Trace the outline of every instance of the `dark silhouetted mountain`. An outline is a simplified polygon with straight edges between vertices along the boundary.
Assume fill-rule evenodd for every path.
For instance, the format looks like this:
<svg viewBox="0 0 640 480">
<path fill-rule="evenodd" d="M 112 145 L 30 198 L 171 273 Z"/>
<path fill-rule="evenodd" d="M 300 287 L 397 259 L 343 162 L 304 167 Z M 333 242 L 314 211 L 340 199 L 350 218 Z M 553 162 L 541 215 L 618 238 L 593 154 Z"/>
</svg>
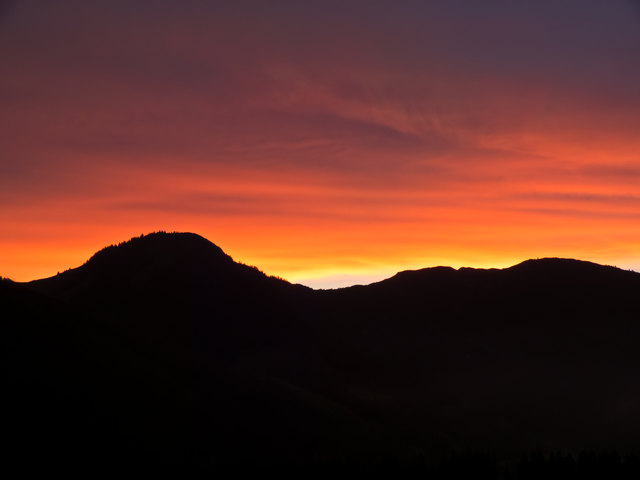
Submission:
<svg viewBox="0 0 640 480">
<path fill-rule="evenodd" d="M 297 331 L 297 317 L 295 309 L 310 289 L 267 276 L 255 268 L 237 263 L 211 242 L 194 233 L 159 233 L 138 237 L 117 246 L 108 247 L 97 253 L 81 267 L 47 279 L 36 281 L 30 284 L 34 289 L 100 314 L 119 327 L 139 336 L 192 349 L 194 342 L 203 342 L 202 347 L 218 355 L 238 353 L 242 348 L 259 348 L 265 344 L 281 345 L 288 341 L 286 336 Z M 264 316 L 268 316 L 269 322 L 261 321 Z"/>
<path fill-rule="evenodd" d="M 15 437 L 13 456 L 45 458 L 49 465 L 93 467 L 107 463 L 114 467 L 215 469 L 221 465 L 289 463 L 350 456 L 412 455 L 418 453 L 434 459 L 447 452 L 474 449 L 493 450 L 505 458 L 518 458 L 522 451 L 601 449 L 637 451 L 640 425 L 640 348 L 640 274 L 581 261 L 562 259 L 530 260 L 504 270 L 434 268 L 403 272 L 379 283 L 334 290 L 313 290 L 272 277 L 233 260 L 213 244 L 198 235 L 156 233 L 104 249 L 79 268 L 26 284 L 0 281 L 0 299 L 4 314 L 3 350 L 10 404 L 8 435 Z"/>
</svg>

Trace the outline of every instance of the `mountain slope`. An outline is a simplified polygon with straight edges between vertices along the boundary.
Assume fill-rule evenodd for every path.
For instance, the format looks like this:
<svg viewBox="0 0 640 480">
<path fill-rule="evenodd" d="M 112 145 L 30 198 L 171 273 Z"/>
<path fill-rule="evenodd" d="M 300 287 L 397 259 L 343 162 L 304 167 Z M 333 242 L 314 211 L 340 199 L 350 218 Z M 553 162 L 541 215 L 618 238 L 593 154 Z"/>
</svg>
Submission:
<svg viewBox="0 0 640 480">
<path fill-rule="evenodd" d="M 303 297 L 309 289 L 267 276 L 255 268 L 236 263 L 218 247 L 198 235 L 187 233 L 168 234 L 162 232 L 135 238 L 117 246 L 108 247 L 97 253 L 84 265 L 50 278 L 31 282 L 30 286 L 35 290 L 103 314 L 132 332 L 145 338 L 157 336 L 164 342 L 181 342 L 185 348 L 193 348 L 193 342 L 206 342 L 201 346 L 221 351 L 233 336 L 238 343 L 247 342 L 255 347 L 270 342 L 282 343 L 287 330 L 297 328 L 293 319 L 298 296 Z M 207 340 L 214 341 L 208 346 Z"/>
<path fill-rule="evenodd" d="M 636 346 L 640 335 L 640 309 L 637 300 L 640 289 L 640 274 L 573 260 L 546 259 L 527 262 L 505 270 L 486 270 L 437 268 L 403 273 L 377 284 L 331 292 L 325 300 L 331 310 L 348 309 L 349 328 L 340 341 L 358 347 L 362 361 L 351 375 L 372 398 L 391 398 L 387 405 L 394 419 L 406 415 L 405 421 L 423 431 L 432 428 L 458 446 L 473 444 L 498 449 L 608 447 L 618 446 L 635 447 L 631 424 L 638 413 L 640 387 L 633 373 L 640 360 Z"/>
<path fill-rule="evenodd" d="M 50 385 L 60 398 L 86 398 L 83 416 L 66 415 L 84 433 L 82 418 L 91 418 L 100 434 L 123 447 L 119 450 L 158 464 L 189 465 L 247 457 L 286 461 L 322 455 L 339 456 L 348 453 L 396 453 L 422 451 L 435 457 L 446 450 L 477 447 L 515 456 L 526 449 L 639 448 L 635 433 L 640 427 L 640 384 L 636 377 L 640 356 L 637 346 L 640 335 L 640 274 L 580 261 L 563 259 L 531 260 L 504 270 L 453 269 L 442 267 L 400 273 L 376 284 L 319 292 L 266 276 L 253 268 L 236 263 L 213 244 L 194 234 L 158 234 L 147 235 L 101 251 L 84 265 L 51 278 L 20 285 L 5 283 L 0 293 L 10 307 L 4 344 L 16 383 L 23 376 L 37 377 L 36 385 Z M 28 363 L 12 344 L 34 344 Z M 48 362 L 52 368 L 37 367 Z"/>
<path fill-rule="evenodd" d="M 191 456 L 208 463 L 216 451 L 218 461 L 235 457 L 246 450 L 277 458 L 294 458 L 300 448 L 333 448 L 336 437 L 361 441 L 371 430 L 353 412 L 331 398 L 333 376 L 323 361 L 321 349 L 302 311 L 312 290 L 264 275 L 255 268 L 235 263 L 216 246 L 197 235 L 158 233 L 137 238 L 118 246 L 102 250 L 82 266 L 50 278 L 15 286 L 42 299 L 59 302 L 66 310 L 56 322 L 65 323 L 71 310 L 78 319 L 73 325 L 81 332 L 73 336 L 79 341 L 53 337 L 66 350 L 82 350 L 85 358 L 77 362 L 98 373 L 84 378 L 99 400 L 94 412 L 108 412 L 101 422 L 122 424 L 114 434 L 132 438 L 143 458 L 152 454 L 156 461 L 190 462 Z M 84 338 L 91 340 L 91 346 L 82 345 Z M 74 379 L 80 374 L 69 368 Z M 161 424 L 167 431 L 157 431 Z"/>
</svg>

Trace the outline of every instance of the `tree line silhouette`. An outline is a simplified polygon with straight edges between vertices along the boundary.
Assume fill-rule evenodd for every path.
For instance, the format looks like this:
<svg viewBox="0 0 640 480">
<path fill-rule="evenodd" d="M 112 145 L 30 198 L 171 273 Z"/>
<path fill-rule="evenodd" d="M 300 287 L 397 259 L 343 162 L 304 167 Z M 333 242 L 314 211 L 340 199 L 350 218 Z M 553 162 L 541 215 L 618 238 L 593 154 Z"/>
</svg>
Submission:
<svg viewBox="0 0 640 480">
<path fill-rule="evenodd" d="M 350 456 L 339 458 L 318 458 L 300 459 L 294 464 L 270 464 L 266 461 L 255 462 L 250 458 L 238 459 L 237 463 L 215 464 L 206 467 L 212 471 L 230 473 L 283 475 L 288 477 L 313 478 L 347 477 L 352 478 L 402 478 L 444 480 L 473 479 L 482 480 L 590 480 L 600 479 L 627 480 L 640 478 L 640 457 L 636 454 L 622 454 L 616 451 L 592 451 L 584 450 L 576 454 L 536 451 L 525 453 L 516 461 L 503 461 L 498 453 L 467 450 L 450 452 L 437 461 L 429 460 L 422 454 L 401 457 L 388 456 L 361 458 Z"/>
</svg>

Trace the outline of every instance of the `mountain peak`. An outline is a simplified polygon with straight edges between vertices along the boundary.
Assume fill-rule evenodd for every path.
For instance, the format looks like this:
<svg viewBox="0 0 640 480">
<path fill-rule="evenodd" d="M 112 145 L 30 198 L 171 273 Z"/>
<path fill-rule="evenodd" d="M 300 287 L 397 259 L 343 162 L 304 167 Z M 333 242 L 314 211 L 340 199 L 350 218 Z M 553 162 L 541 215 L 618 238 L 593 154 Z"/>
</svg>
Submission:
<svg viewBox="0 0 640 480">
<path fill-rule="evenodd" d="M 115 294 L 133 297 L 141 295 L 156 298 L 156 303 L 168 297 L 188 296 L 193 299 L 203 295 L 208 297 L 225 295 L 229 292 L 246 292 L 261 288 L 287 288 L 291 286 L 288 282 L 268 276 L 256 268 L 236 262 L 219 247 L 203 237 L 194 233 L 161 231 L 132 238 L 119 244 L 106 247 L 96 253 L 80 267 L 68 270 L 53 277 L 31 282 L 31 284 L 46 291 L 71 296 L 83 291 L 86 298 L 101 298 Z"/>
<path fill-rule="evenodd" d="M 102 283 L 106 282 L 138 284 L 165 281 L 170 278 L 188 281 L 200 278 L 205 278 L 209 275 L 223 276 L 235 271 L 250 268 L 235 263 L 231 257 L 224 253 L 222 249 L 206 239 L 194 233 L 182 232 L 169 233 L 161 231 L 132 238 L 119 244 L 107 246 L 96 253 L 80 267 L 68 270 L 54 277 L 36 281 L 47 284 L 52 282 L 56 285 L 65 286 L 87 281 Z"/>
<path fill-rule="evenodd" d="M 132 238 L 124 242 L 106 247 L 94 254 L 81 268 L 89 270 L 107 268 L 127 267 L 127 269 L 139 267 L 144 269 L 152 267 L 156 269 L 166 268 L 193 269 L 200 270 L 203 266 L 214 267 L 228 266 L 234 264 L 234 260 L 219 247 L 208 240 L 194 233 L 182 232 L 175 232 L 169 233 L 161 231 Z"/>
<path fill-rule="evenodd" d="M 144 252 L 154 254 L 174 255 L 179 252 L 192 255 L 200 255 L 204 253 L 210 258 L 216 256 L 226 260 L 233 260 L 222 249 L 203 237 L 194 233 L 186 232 L 171 232 L 160 231 L 147 234 L 143 234 L 138 237 L 134 237 L 128 240 L 115 245 L 111 245 L 102 249 L 93 255 L 86 264 L 100 261 L 104 257 L 110 256 L 118 251 L 123 252 L 131 251 L 138 254 Z"/>
<path fill-rule="evenodd" d="M 550 257 L 544 257 L 546 258 L 530 259 L 522 262 L 507 269 L 511 270 L 534 273 L 551 273 L 555 272 L 576 273 L 598 270 L 620 271 L 619 268 L 611 266 L 599 264 L 587 261 L 568 258 Z"/>
</svg>

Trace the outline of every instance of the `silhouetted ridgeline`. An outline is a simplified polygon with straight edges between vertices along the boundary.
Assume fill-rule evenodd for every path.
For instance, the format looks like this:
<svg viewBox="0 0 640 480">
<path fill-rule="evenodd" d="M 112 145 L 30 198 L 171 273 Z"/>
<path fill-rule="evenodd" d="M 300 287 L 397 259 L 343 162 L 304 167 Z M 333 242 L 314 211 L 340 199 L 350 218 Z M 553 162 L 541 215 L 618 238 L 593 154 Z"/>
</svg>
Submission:
<svg viewBox="0 0 640 480">
<path fill-rule="evenodd" d="M 561 259 L 531 260 L 504 270 L 453 269 L 441 267 L 401 273 L 380 283 L 319 292 L 266 275 L 255 268 L 236 263 L 208 240 L 193 234 L 155 233 L 101 250 L 82 266 L 50 278 L 24 284 L 0 280 L 0 304 L 3 310 L 2 353 L 6 374 L 4 434 L 11 444 L 5 459 L 32 469 L 131 469 L 217 472 L 224 468 L 329 474 L 350 472 L 454 478 L 468 469 L 478 478 L 585 478 L 606 471 L 609 478 L 638 473 L 640 386 L 637 375 L 640 364 L 640 274 L 586 262 Z"/>
</svg>

